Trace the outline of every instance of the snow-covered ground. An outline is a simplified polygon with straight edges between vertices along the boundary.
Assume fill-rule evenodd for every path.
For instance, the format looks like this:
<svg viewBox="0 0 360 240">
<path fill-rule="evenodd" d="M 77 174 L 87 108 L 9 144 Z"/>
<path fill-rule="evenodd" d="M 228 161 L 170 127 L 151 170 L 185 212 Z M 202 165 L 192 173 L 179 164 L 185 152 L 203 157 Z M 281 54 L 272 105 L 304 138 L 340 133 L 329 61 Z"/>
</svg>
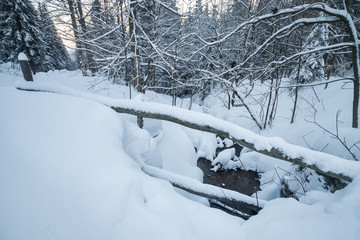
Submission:
<svg viewBox="0 0 360 240">
<path fill-rule="evenodd" d="M 150 165 L 198 180 L 202 180 L 202 173 L 196 166 L 197 157 L 202 155 L 226 165 L 226 157 L 215 158 L 215 148 L 219 143 L 215 136 L 157 120 L 145 119 L 145 130 L 139 129 L 133 116 L 118 114 L 107 107 L 94 101 L 80 97 L 57 94 L 20 91 L 14 87 L 16 81 L 22 80 L 22 74 L 7 65 L 0 65 L 0 240 L 28 239 L 225 239 L 358 239 L 360 235 L 360 176 L 356 177 L 347 187 L 334 193 L 328 192 L 321 187 L 322 181 L 315 185 L 316 179 L 300 184 L 308 193 L 298 193 L 299 200 L 280 198 L 281 180 L 291 180 L 294 169 L 290 164 L 248 151 L 242 151 L 241 161 L 245 167 L 263 172 L 259 198 L 270 200 L 259 214 L 246 221 L 208 207 L 205 200 L 175 189 L 167 182 L 150 177 L 142 172 L 138 162 L 142 160 Z M 289 125 L 292 103 L 284 93 L 278 111 L 278 116 L 271 129 L 260 133 L 265 136 L 280 136 L 289 142 L 333 154 L 343 158 L 350 158 L 349 154 L 336 141 L 313 124 L 304 122 L 304 118 L 312 120 L 311 110 L 307 111 L 305 107 L 298 113 L 295 124 Z M 81 76 L 81 72 L 56 71 L 47 73 L 40 73 L 34 76 L 34 81 L 90 94 L 125 99 L 129 98 L 129 89 L 124 86 L 114 85 L 91 78 Z M 334 83 L 325 92 L 318 89 L 317 96 L 320 100 L 312 105 L 318 110 L 317 121 L 329 129 L 334 130 L 335 112 L 342 108 L 341 118 L 344 126 L 350 126 L 351 90 L 341 88 L 342 83 Z M 200 104 L 193 104 L 192 110 L 211 114 L 258 132 L 242 108 L 225 109 L 218 95 L 212 95 Z M 133 93 L 134 101 L 145 101 L 171 104 L 171 97 L 149 92 L 142 96 Z M 349 144 L 360 139 L 360 131 L 342 126 L 341 133 Z M 178 107 L 189 109 L 189 99 L 177 100 Z M 311 103 L 313 94 L 303 92 L 304 99 Z M 234 156 L 230 150 L 228 155 Z"/>
</svg>

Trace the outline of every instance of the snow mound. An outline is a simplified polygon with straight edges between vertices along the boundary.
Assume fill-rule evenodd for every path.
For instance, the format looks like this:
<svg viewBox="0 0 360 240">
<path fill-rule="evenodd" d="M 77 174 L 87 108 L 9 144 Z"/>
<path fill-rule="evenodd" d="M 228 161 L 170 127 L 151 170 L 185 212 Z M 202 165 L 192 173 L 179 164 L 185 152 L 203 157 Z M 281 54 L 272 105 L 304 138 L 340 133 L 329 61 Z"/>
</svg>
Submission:
<svg viewBox="0 0 360 240">
<path fill-rule="evenodd" d="M 189 200 L 177 194 L 169 183 L 152 178 L 144 174 L 136 163 L 123 149 L 123 137 L 128 125 L 124 125 L 119 115 L 105 106 L 79 98 L 62 96 L 57 94 L 24 92 L 9 88 L 0 88 L 0 113 L 1 117 L 0 132 L 0 196 L 0 240 L 25 239 L 102 239 L 218 239 L 222 237 L 236 240 L 242 220 Z M 128 153 L 130 149 L 136 155 L 136 148 L 127 146 Z M 218 221 L 223 224 L 222 231 L 218 231 Z M 149 144 L 146 149 L 152 151 Z"/>
</svg>

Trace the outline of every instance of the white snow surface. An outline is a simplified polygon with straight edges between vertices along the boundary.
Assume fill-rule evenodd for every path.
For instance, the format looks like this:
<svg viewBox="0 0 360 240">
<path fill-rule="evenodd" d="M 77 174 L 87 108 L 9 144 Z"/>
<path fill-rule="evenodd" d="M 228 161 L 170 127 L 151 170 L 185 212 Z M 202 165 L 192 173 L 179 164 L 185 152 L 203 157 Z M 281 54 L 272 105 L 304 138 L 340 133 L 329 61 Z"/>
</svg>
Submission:
<svg viewBox="0 0 360 240">
<path fill-rule="evenodd" d="M 176 193 L 169 183 L 149 177 L 143 173 L 138 165 L 124 152 L 122 139 L 126 139 L 124 126 L 119 115 L 103 105 L 83 99 L 47 93 L 37 93 L 23 92 L 10 88 L 0 88 L 0 97 L 1 120 L 0 129 L 0 239 L 5 240 L 28 239 L 99 239 L 217 239 L 223 237 L 234 239 L 239 232 L 242 220 L 184 198 Z M 218 221 L 223 224 L 222 231 L 217 230 Z"/>
<path fill-rule="evenodd" d="M 210 134 L 182 128 L 176 125 L 155 120 L 145 120 L 145 130 L 137 129 L 135 117 L 116 113 L 101 103 L 119 103 L 119 98 L 128 98 L 128 88 L 104 82 L 91 88 L 95 79 L 82 77 L 79 72 L 56 71 L 47 73 L 39 73 L 34 76 L 34 86 L 42 86 L 68 95 L 20 91 L 15 88 L 15 82 L 21 80 L 21 73 L 10 69 L 8 65 L 0 65 L 0 240 L 35 239 L 228 239 L 357 239 L 360 235 L 360 179 L 355 168 L 353 175 L 354 179 L 347 187 L 334 193 L 315 190 L 308 192 L 297 201 L 293 199 L 277 199 L 280 187 L 275 180 L 267 185 L 263 183 L 274 174 L 273 169 L 289 169 L 290 164 L 249 151 L 242 152 L 243 164 L 248 168 L 264 171 L 259 198 L 271 201 L 264 203 L 264 209 L 247 221 L 234 217 L 202 204 L 203 200 L 192 201 L 180 195 L 168 182 L 151 177 L 142 171 L 142 161 L 150 165 L 144 170 L 162 176 L 161 168 L 171 172 L 189 177 L 191 184 L 201 181 L 201 172 L 196 168 L 194 146 L 202 150 L 202 155 L 214 158 L 213 148 L 205 145 L 217 146 L 216 138 Z M 152 110 L 169 112 L 166 106 L 147 102 L 171 103 L 170 97 L 148 92 L 144 97 L 125 102 L 132 107 L 148 107 Z M 283 136 L 292 143 L 297 141 L 285 134 L 291 128 L 281 122 L 275 123 L 272 131 L 261 133 Z M 271 142 L 279 145 L 286 144 L 280 138 L 270 138 Z M 219 110 L 214 106 L 209 112 L 215 111 L 219 117 L 228 110 Z M 304 148 L 292 148 L 293 154 L 304 153 Z M 181 117 L 184 112 L 179 108 L 171 114 Z M 327 156 L 335 161 L 343 159 L 321 153 L 318 157 Z M 195 118 L 201 116 L 192 111 L 185 116 Z M 264 138 L 259 137 L 259 146 L 266 148 L 268 143 L 260 142 Z M 228 115 L 231 121 L 237 119 L 230 111 Z M 178 147 L 170 145 L 169 141 L 176 141 Z M 240 134 L 254 135 L 244 130 Z M 345 167 L 339 171 L 352 172 Z M 332 167 L 342 167 L 337 162 Z M 16 86 L 24 86 L 20 81 Z M 300 131 L 295 127 L 293 133 Z M 184 99 L 184 109 L 187 103 Z"/>
<path fill-rule="evenodd" d="M 19 52 L 18 59 L 20 61 L 29 61 L 28 57 L 24 54 L 26 53 L 21 52 L 20 54 Z"/>
<path fill-rule="evenodd" d="M 212 165 L 214 166 L 218 164 L 225 166 L 230 160 L 235 158 L 235 148 L 228 148 L 230 149 L 226 149 L 219 153 L 217 157 L 212 161 Z"/>
</svg>

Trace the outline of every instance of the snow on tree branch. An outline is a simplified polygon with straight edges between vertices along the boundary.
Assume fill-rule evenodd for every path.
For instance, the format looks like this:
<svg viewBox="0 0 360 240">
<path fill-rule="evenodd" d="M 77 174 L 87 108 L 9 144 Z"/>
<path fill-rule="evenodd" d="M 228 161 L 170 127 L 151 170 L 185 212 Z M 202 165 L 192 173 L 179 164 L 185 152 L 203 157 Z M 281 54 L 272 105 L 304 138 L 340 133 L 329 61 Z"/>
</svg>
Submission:
<svg viewBox="0 0 360 240">
<path fill-rule="evenodd" d="M 263 137 L 239 126 L 234 124 L 217 118 L 207 114 L 190 111 L 176 107 L 156 103 L 142 102 L 138 100 L 132 100 L 114 99 L 93 95 L 72 90 L 64 87 L 43 83 L 29 83 L 20 81 L 16 83 L 16 87 L 21 90 L 51 92 L 89 99 L 103 104 L 110 107 L 120 113 L 130 114 L 146 118 L 150 118 L 170 121 L 191 128 L 216 134 L 232 140 L 247 148 L 265 155 L 289 162 L 312 169 L 320 173 L 339 179 L 350 181 L 360 174 L 360 163 L 344 159 L 328 154 L 311 150 L 306 148 L 287 143 L 282 139 L 278 137 Z"/>
<path fill-rule="evenodd" d="M 291 8 L 283 9 L 274 14 L 272 13 L 254 17 L 242 23 L 230 32 L 220 39 L 216 41 L 209 42 L 196 35 L 202 42 L 209 46 L 216 45 L 225 41 L 239 31 L 245 27 L 245 26 L 255 24 L 265 20 L 271 19 L 279 16 L 293 14 L 310 10 L 315 10 L 324 12 L 332 16 L 337 17 L 344 21 L 348 22 L 351 26 L 351 31 L 356 33 L 356 29 L 353 21 L 347 11 L 332 8 L 323 3 L 315 3 L 313 4 L 306 4 L 298 6 Z M 331 17 L 327 17 L 327 21 L 325 16 L 322 20 L 325 21 L 333 22 L 335 19 Z M 309 19 L 303 18 L 305 19 L 298 19 L 304 22 L 309 21 L 309 23 L 314 19 Z M 359 40 L 356 41 L 359 42 Z"/>
<path fill-rule="evenodd" d="M 262 45 L 258 46 L 256 50 L 238 66 L 242 66 L 246 64 L 246 62 L 254 56 L 261 50 L 264 49 L 264 48 L 281 34 L 287 31 L 291 30 L 291 32 L 286 32 L 286 36 L 296 29 L 302 26 L 310 24 L 327 23 L 339 21 L 339 19 L 335 17 L 318 17 L 320 18 L 315 18 L 301 19 L 297 20 L 290 24 L 280 29 L 269 37 Z"/>
<path fill-rule="evenodd" d="M 266 200 L 257 199 L 248 196 L 231 190 L 225 189 L 215 186 L 208 184 L 204 184 L 194 179 L 176 174 L 154 167 L 145 164 L 141 164 L 142 171 L 151 176 L 157 178 L 168 181 L 174 186 L 178 188 L 182 189 L 186 191 L 200 196 L 224 202 L 229 203 L 240 205 L 250 209 L 256 212 L 263 208 L 266 203 Z"/>
</svg>

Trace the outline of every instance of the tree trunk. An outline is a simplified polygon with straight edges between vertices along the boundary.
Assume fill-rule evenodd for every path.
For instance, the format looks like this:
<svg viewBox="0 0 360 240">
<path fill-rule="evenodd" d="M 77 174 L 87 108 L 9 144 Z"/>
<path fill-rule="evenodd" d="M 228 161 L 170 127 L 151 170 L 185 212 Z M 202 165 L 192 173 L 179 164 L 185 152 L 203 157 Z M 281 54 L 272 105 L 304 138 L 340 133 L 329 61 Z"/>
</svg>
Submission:
<svg viewBox="0 0 360 240">
<path fill-rule="evenodd" d="M 131 40 L 131 55 L 132 53 L 131 59 L 132 67 L 133 83 L 134 87 L 138 92 L 142 92 L 142 83 L 139 72 L 138 59 L 139 52 L 137 46 L 136 32 L 135 27 L 135 23 L 137 16 L 137 12 L 136 8 L 137 2 L 133 0 L 130 4 L 129 21 L 129 32 Z"/>
<path fill-rule="evenodd" d="M 353 86 L 354 84 L 353 96 L 354 94 L 353 101 L 353 112 L 352 127 L 354 128 L 358 128 L 358 124 L 359 106 L 359 79 L 356 79 L 355 78 Z M 354 71 L 355 73 L 355 70 Z"/>
<path fill-rule="evenodd" d="M 129 22 L 129 32 L 131 40 L 131 55 L 132 53 L 131 59 L 132 67 L 133 83 L 134 87 L 138 92 L 142 92 L 142 82 L 140 77 L 139 74 L 138 57 L 139 53 L 137 46 L 136 32 L 135 27 L 135 22 L 137 17 L 137 13 L 136 6 L 137 3 L 138 2 L 134 1 L 130 3 Z M 141 116 L 137 116 L 137 123 L 140 128 L 143 128 L 143 117 Z"/>
<path fill-rule="evenodd" d="M 352 31 L 356 29 L 355 28 L 353 21 L 352 23 L 353 27 L 352 28 L 351 23 L 349 23 L 351 30 L 350 29 L 351 32 L 350 37 L 351 35 L 351 40 L 354 42 L 354 46 L 352 48 L 353 67 L 354 79 L 353 101 L 352 120 L 352 127 L 354 128 L 358 128 L 359 100 L 359 94 L 360 88 L 359 90 L 360 76 L 360 59 L 359 46 L 360 42 L 357 37 L 357 33 Z"/>
<path fill-rule="evenodd" d="M 86 38 L 87 30 L 85 20 L 83 13 L 81 0 L 77 0 L 77 9 L 79 17 L 79 22 L 81 27 L 82 33 L 82 37 Z M 84 39 L 84 44 L 85 48 L 87 51 L 85 52 L 89 69 L 94 77 L 95 73 L 95 69 L 93 65 L 93 58 L 92 54 L 90 50 L 90 46 L 85 42 L 88 40 Z"/>
<path fill-rule="evenodd" d="M 79 35 L 79 33 L 76 20 L 74 7 L 73 0 L 67 0 L 70 14 L 71 23 L 73 32 L 74 32 L 74 36 L 76 47 L 77 62 L 78 62 L 80 69 L 84 68 L 83 63 L 84 65 L 81 46 Z"/>
</svg>

